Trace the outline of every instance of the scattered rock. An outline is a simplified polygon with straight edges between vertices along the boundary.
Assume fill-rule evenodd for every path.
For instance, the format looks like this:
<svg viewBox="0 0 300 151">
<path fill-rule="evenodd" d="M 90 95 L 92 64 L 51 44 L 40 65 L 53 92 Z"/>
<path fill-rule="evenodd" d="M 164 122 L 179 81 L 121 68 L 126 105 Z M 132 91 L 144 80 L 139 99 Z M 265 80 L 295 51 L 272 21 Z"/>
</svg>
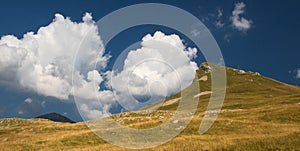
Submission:
<svg viewBox="0 0 300 151">
<path fill-rule="evenodd" d="M 185 128 L 182 126 L 179 127 L 174 129 L 177 130 L 181 130 Z"/>
<path fill-rule="evenodd" d="M 167 106 L 172 104 L 175 103 L 181 99 L 182 98 L 177 98 L 170 100 L 166 102 L 164 102 L 162 106 Z"/>
<path fill-rule="evenodd" d="M 206 72 L 211 72 L 211 67 L 206 65 L 202 65 L 204 64 L 200 65 L 200 69 Z"/>
<path fill-rule="evenodd" d="M 123 122 L 125 121 L 121 120 L 117 122 L 122 125 L 125 123 Z"/>
<path fill-rule="evenodd" d="M 234 120 L 231 120 L 227 122 L 226 125 L 230 125 L 233 121 Z"/>
<path fill-rule="evenodd" d="M 194 115 L 194 113 L 192 112 L 190 112 L 186 115 Z"/>
<path fill-rule="evenodd" d="M 256 72 L 255 71 L 254 75 L 259 76 L 260 76 L 260 73 Z"/>
<path fill-rule="evenodd" d="M 202 77 L 198 80 L 201 81 L 207 81 L 208 80 L 208 76 L 206 75 Z"/>
<path fill-rule="evenodd" d="M 209 91 L 203 91 L 205 92 L 201 92 L 194 96 L 194 98 L 199 97 L 203 95 L 211 94 L 213 92 Z"/>
<path fill-rule="evenodd" d="M 176 124 L 180 121 L 178 120 L 173 120 L 172 123 L 174 124 Z"/>
<path fill-rule="evenodd" d="M 206 114 L 205 113 L 203 117 L 206 118 L 204 117 L 208 117 L 210 116 Z"/>
<path fill-rule="evenodd" d="M 247 73 L 243 70 L 238 70 L 238 74 L 244 74 Z"/>
<path fill-rule="evenodd" d="M 204 114 L 204 117 L 208 117 L 217 115 L 219 112 L 218 110 L 208 110 L 210 111 L 206 111 Z"/>
<path fill-rule="evenodd" d="M 8 138 L 5 138 L 2 140 L 3 142 L 8 141 Z"/>
<path fill-rule="evenodd" d="M 217 110 L 209 110 L 204 113 L 206 114 L 216 114 L 220 112 Z"/>
</svg>

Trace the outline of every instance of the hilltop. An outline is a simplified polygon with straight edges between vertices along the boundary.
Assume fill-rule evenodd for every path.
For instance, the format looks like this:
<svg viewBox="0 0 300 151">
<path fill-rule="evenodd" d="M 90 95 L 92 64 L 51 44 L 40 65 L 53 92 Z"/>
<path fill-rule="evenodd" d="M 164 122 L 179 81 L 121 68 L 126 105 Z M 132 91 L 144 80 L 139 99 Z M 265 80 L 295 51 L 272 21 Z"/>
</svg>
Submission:
<svg viewBox="0 0 300 151">
<path fill-rule="evenodd" d="M 56 122 L 62 122 L 75 123 L 75 122 L 68 118 L 64 116 L 57 113 L 50 113 L 42 115 L 41 115 L 35 118 L 41 118 L 50 120 Z"/>
<path fill-rule="evenodd" d="M 227 81 L 226 97 L 221 111 L 216 122 L 207 132 L 202 135 L 198 134 L 198 129 L 203 117 L 216 113 L 212 112 L 205 112 L 211 95 L 211 76 L 210 71 L 221 67 L 217 65 L 208 63 L 203 63 L 201 68 L 197 71 L 195 82 L 199 82 L 200 86 L 199 101 L 197 110 L 190 124 L 179 135 L 169 142 L 160 146 L 148 150 L 300 150 L 300 87 L 289 85 L 263 76 L 258 73 L 226 67 Z M 43 119 L 0 119 L 0 142 L 1 150 L 105 150 L 108 148 L 111 150 L 128 150 L 110 144 L 100 139 L 88 129 L 84 123 L 80 122 L 75 124 L 54 122 Z M 174 115 L 181 98 L 180 92 L 171 97 L 146 107 L 137 112 L 128 112 L 112 115 L 112 118 L 125 126 L 135 128 L 145 128 L 154 127 L 164 122 Z M 199 91 L 192 87 L 186 87 L 187 92 Z M 158 110 L 151 112 L 145 112 L 154 107 L 158 107 Z"/>
</svg>

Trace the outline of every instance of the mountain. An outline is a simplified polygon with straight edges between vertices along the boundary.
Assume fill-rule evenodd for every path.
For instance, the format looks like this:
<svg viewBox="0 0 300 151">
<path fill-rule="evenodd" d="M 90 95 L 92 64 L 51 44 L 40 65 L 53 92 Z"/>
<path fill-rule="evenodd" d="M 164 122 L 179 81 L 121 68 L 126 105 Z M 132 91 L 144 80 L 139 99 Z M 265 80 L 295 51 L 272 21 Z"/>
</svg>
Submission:
<svg viewBox="0 0 300 151">
<path fill-rule="evenodd" d="M 267 77 L 262 76 L 257 72 L 246 71 L 227 67 L 225 68 L 227 77 L 226 91 L 226 95 L 224 103 L 222 109 L 240 109 L 253 107 L 257 107 L 267 105 L 279 105 L 276 103 L 298 103 L 293 101 L 297 100 L 300 96 L 300 87 L 287 84 L 281 82 Z M 211 91 L 211 76 L 210 72 L 205 71 L 202 69 L 198 69 L 197 74 L 198 80 L 194 80 L 194 83 L 199 82 L 201 92 L 207 92 Z M 160 108 L 160 109 L 165 110 L 173 110 L 177 109 L 178 101 L 176 106 L 176 102 L 167 105 Z M 210 68 L 215 69 L 221 68 L 221 66 L 209 63 L 202 63 L 201 66 L 205 68 Z M 173 99 L 180 98 L 180 92 L 173 96 L 164 100 L 165 102 Z M 193 89 L 192 87 L 185 88 L 189 90 L 191 94 L 195 93 L 200 90 Z M 210 95 L 204 95 L 202 98 L 202 102 L 200 98 L 200 104 L 210 97 Z M 158 102 L 143 109 L 146 109 L 156 104 L 160 104 L 162 102 Z M 294 98 L 290 102 L 288 98 Z M 204 105 L 204 110 L 206 107 Z"/>
<path fill-rule="evenodd" d="M 255 72 L 245 71 L 227 67 L 223 67 L 213 64 L 207 63 L 203 63 L 197 73 L 193 82 L 189 87 L 171 97 L 148 106 L 136 112 L 124 112 L 110 116 L 121 125 L 128 127 L 140 129 L 153 128 L 167 121 L 175 114 L 183 95 L 194 95 L 196 92 L 199 98 L 198 105 L 191 121 L 181 133 L 170 141 L 154 148 L 144 150 L 241 150 L 245 151 L 256 150 L 300 150 L 300 87 L 289 85 L 276 80 L 265 77 Z M 105 150 L 111 150 L 118 151 L 127 149 L 112 145 L 102 139 L 98 138 L 83 122 L 73 124 L 53 122 L 48 120 L 40 119 L 0 119 L 0 142 L 1 150 Z M 222 109 L 219 114 L 217 119 L 210 129 L 203 134 L 198 133 L 199 127 L 204 118 L 215 114 L 214 110 L 206 111 L 209 104 L 209 99 L 213 94 L 211 88 L 211 72 L 221 68 L 225 68 L 227 77 L 226 94 Z M 129 141 L 133 139 L 129 137 L 119 138 Z M 149 112 L 152 108 L 157 108 L 157 110 Z M 183 121 L 173 121 L 174 123 L 180 123 Z M 200 88 L 195 87 L 199 82 Z"/>
<path fill-rule="evenodd" d="M 57 113 L 48 113 L 50 114 L 46 114 L 36 117 L 37 118 L 41 118 L 50 120 L 56 122 L 62 122 L 75 123 L 75 122 L 64 116 Z"/>
</svg>

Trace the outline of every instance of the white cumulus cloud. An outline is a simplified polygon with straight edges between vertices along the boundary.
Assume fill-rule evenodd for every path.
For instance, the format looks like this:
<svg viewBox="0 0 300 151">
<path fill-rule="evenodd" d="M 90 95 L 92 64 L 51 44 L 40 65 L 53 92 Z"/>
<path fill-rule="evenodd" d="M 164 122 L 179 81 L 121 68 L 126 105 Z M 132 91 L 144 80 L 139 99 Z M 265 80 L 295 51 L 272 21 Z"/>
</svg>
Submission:
<svg viewBox="0 0 300 151">
<path fill-rule="evenodd" d="M 141 44 L 141 48 L 135 50 L 131 50 L 128 54 L 121 72 L 117 73 L 111 73 L 111 84 L 116 97 L 120 104 L 128 110 L 133 110 L 139 108 L 144 102 L 151 103 L 158 98 L 163 98 L 175 93 L 188 86 L 194 78 L 197 64 L 190 60 L 196 56 L 197 52 L 197 48 L 186 48 L 179 36 L 174 34 L 170 35 L 166 35 L 158 30 L 152 35 L 149 34 L 143 37 Z"/>
<path fill-rule="evenodd" d="M 197 56 L 197 49 L 186 47 L 178 35 L 166 35 L 161 32 L 155 32 L 153 36 L 149 34 L 143 37 L 140 48 L 129 52 L 124 63 L 123 70 L 117 73 L 113 71 L 105 71 L 110 56 L 105 55 L 105 50 L 100 36 L 98 32 L 98 28 L 90 13 L 86 13 L 82 18 L 82 22 L 74 22 L 60 14 L 55 14 L 55 17 L 49 25 L 42 27 L 35 33 L 29 32 L 19 39 L 12 35 L 7 35 L 0 38 L 0 84 L 9 84 L 24 89 L 29 90 L 43 96 L 55 97 L 62 101 L 70 101 L 74 95 L 78 109 L 85 120 L 96 119 L 110 115 L 109 111 L 116 102 L 116 97 L 122 106 L 130 110 L 146 105 L 142 103 L 138 103 L 149 100 L 148 103 L 175 93 L 188 86 L 193 81 L 197 64 L 191 60 Z M 45 106 L 45 102 L 34 103 L 37 101 L 27 98 L 19 108 L 18 114 L 28 114 L 32 107 L 37 107 L 39 110 L 33 114 L 40 112 Z M 112 89 L 107 89 L 99 86 L 104 82 Z"/>
<path fill-rule="evenodd" d="M 242 2 L 238 2 L 240 3 L 236 3 L 235 6 L 234 10 L 232 12 L 232 16 L 230 18 L 232 22 L 232 26 L 237 29 L 241 31 L 246 31 L 250 29 L 252 25 L 252 21 L 241 16 L 244 14 L 245 10 L 246 4 Z"/>
<path fill-rule="evenodd" d="M 26 89 L 30 89 L 41 95 L 55 97 L 62 100 L 67 100 L 71 94 L 72 84 L 72 70 L 74 69 L 76 85 L 75 89 L 79 89 L 86 86 L 88 72 L 92 71 L 96 62 L 101 60 L 104 67 L 108 57 L 103 55 L 104 53 L 102 42 L 98 34 L 97 26 L 91 22 L 91 16 L 87 13 L 83 18 L 84 22 L 78 23 L 73 22 L 69 19 L 59 14 L 55 14 L 54 21 L 47 26 L 41 27 L 36 33 L 30 32 L 24 35 L 22 39 L 19 39 L 11 35 L 3 36 L 0 41 L 0 72 L 1 74 L 0 81 L 14 81 L 19 86 Z M 74 59 L 77 49 L 79 53 L 76 55 L 81 57 L 79 61 L 78 59 L 74 64 Z M 83 47 L 79 47 L 85 50 L 78 50 L 80 42 L 85 35 L 85 39 L 82 43 Z M 96 61 L 96 56 L 100 53 L 101 58 Z"/>
<path fill-rule="evenodd" d="M 28 32 L 20 39 L 12 35 L 7 35 L 0 38 L 0 83 L 4 84 L 9 83 L 24 89 L 30 90 L 40 95 L 54 97 L 67 102 L 72 95 L 85 101 L 86 106 L 92 106 L 93 100 L 97 99 L 97 95 L 110 95 L 109 93 L 100 91 L 99 85 L 103 80 L 99 72 L 94 69 L 97 61 L 98 63 L 97 68 L 104 69 L 110 56 L 104 55 L 104 47 L 101 39 L 98 33 L 98 27 L 92 19 L 91 13 L 86 13 L 83 17 L 81 23 L 74 22 L 60 14 L 55 14 L 55 17 L 49 25 L 39 28 L 36 33 Z M 74 83 L 72 85 L 72 71 L 74 71 L 73 78 Z M 30 99 L 26 99 L 25 102 L 30 103 Z M 79 92 L 74 95 L 73 92 Z"/>
</svg>

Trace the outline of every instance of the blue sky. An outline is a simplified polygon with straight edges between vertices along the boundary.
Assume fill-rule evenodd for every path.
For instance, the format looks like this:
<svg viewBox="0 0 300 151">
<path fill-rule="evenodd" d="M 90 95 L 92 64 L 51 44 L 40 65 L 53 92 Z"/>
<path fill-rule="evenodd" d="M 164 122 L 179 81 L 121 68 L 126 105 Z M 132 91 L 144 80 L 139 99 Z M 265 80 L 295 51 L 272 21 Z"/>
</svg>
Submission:
<svg viewBox="0 0 300 151">
<path fill-rule="evenodd" d="M 69 17 L 74 22 L 80 22 L 83 15 L 87 12 L 92 13 L 93 20 L 97 21 L 106 15 L 116 10 L 129 5 L 148 2 L 155 3 L 162 3 L 175 6 L 187 11 L 201 20 L 208 28 L 218 43 L 223 55 L 226 66 L 258 72 L 265 76 L 270 77 L 283 82 L 295 85 L 300 85 L 300 69 L 298 77 L 297 75 L 300 64 L 299 60 L 300 52 L 299 38 L 300 30 L 300 11 L 298 7 L 300 2 L 296 1 L 246 1 L 150 1 L 109 1 L 105 2 L 97 1 L 93 2 L 75 1 L 52 1 L 48 0 L 36 1 L 12 1 L 1 2 L 0 11 L 1 15 L 0 36 L 11 35 L 21 38 L 29 31 L 37 32 L 40 27 L 49 25 L 53 20 L 56 13 Z M 0 101 L 0 117 L 32 117 L 42 113 L 55 112 L 63 114 L 75 120 L 81 119 L 73 102 L 62 101 L 58 98 L 54 97 L 46 97 L 35 92 L 15 86 L 10 86 L 1 82 L 0 89 L 1 100 Z M 175 33 L 184 39 L 186 45 L 190 47 L 194 47 L 193 43 L 183 35 L 177 31 L 165 27 L 157 26 L 144 26 L 126 30 L 117 37 L 107 46 L 107 50 L 112 56 L 107 68 L 111 69 L 114 61 L 119 53 L 132 43 L 139 40 L 148 33 L 152 34 L 156 31 L 161 31 L 166 34 L 170 34 Z M 250 27 L 239 29 L 232 23 L 232 13 L 237 4 L 244 3 L 243 12 L 239 16 L 251 22 Z M 197 58 L 193 60 L 199 64 L 204 61 L 200 53 Z M 25 99 L 32 98 L 31 106 L 27 106 Z M 28 110 L 27 114 L 18 112 L 20 108 Z M 218 20 L 222 24 L 219 26 L 215 25 Z"/>
</svg>

